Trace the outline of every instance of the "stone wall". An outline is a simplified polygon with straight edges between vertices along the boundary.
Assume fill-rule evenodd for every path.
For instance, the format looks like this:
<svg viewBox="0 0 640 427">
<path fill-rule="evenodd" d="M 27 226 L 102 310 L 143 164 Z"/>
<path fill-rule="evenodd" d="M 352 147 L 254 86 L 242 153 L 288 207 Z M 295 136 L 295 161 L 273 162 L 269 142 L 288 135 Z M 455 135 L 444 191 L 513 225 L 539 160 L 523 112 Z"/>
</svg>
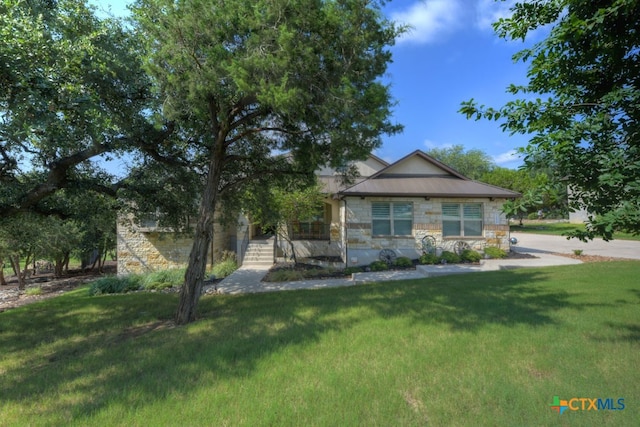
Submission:
<svg viewBox="0 0 640 427">
<path fill-rule="evenodd" d="M 123 275 L 185 267 L 188 261 L 193 242 L 193 235 L 175 233 L 168 229 L 161 229 L 156 227 L 146 228 L 137 227 L 132 218 L 120 218 L 117 227 L 117 269 L 118 275 Z M 209 258 L 229 249 L 230 241 L 230 233 L 220 227 L 214 227 L 214 246 L 209 252 Z"/>
<path fill-rule="evenodd" d="M 509 228 L 507 220 L 500 210 L 505 200 L 493 200 L 478 198 L 463 198 L 451 199 L 435 198 L 427 200 L 423 198 L 400 198 L 392 199 L 380 197 L 359 198 L 347 198 L 341 209 L 341 216 L 346 218 L 346 224 L 342 224 L 342 232 L 346 240 L 346 247 L 342 247 L 342 257 L 348 265 L 366 265 L 378 259 L 379 254 L 382 249 L 391 249 L 399 256 L 404 256 L 414 259 L 419 257 L 422 252 L 422 238 L 427 235 L 435 237 L 437 248 L 452 251 L 457 241 L 465 241 L 473 250 L 481 251 L 487 246 L 494 246 L 509 250 Z M 413 227 L 411 236 L 372 236 L 371 201 L 400 201 L 413 202 Z M 442 233 L 442 211 L 441 207 L 443 202 L 458 203 L 483 203 L 483 237 L 463 238 L 459 237 L 443 238 Z"/>
</svg>

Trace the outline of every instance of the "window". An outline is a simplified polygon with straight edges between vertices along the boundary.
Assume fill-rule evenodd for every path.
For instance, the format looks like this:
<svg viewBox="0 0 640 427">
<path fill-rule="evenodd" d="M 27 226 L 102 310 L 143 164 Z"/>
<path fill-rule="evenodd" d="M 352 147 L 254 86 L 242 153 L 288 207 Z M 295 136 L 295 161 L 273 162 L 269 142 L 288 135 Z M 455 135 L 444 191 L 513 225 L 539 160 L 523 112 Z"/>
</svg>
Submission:
<svg viewBox="0 0 640 427">
<path fill-rule="evenodd" d="M 466 237 L 473 236 L 482 236 L 483 225 L 482 204 L 478 203 L 470 203 L 466 204 L 456 203 L 442 203 L 443 221 L 443 237 L 454 236 L 462 236 Z"/>
<path fill-rule="evenodd" d="M 412 230 L 413 212 L 411 203 L 401 202 L 403 203 L 377 202 L 372 202 L 372 235 L 412 235 Z"/>
</svg>

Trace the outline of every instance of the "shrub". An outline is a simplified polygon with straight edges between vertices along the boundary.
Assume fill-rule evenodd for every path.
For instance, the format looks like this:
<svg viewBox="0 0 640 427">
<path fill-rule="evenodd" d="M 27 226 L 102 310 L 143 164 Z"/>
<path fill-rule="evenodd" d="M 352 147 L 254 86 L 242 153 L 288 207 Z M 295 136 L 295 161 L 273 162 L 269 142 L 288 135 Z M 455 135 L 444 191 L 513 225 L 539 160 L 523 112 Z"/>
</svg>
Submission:
<svg viewBox="0 0 640 427">
<path fill-rule="evenodd" d="M 574 249 L 573 252 L 576 256 L 581 256 L 583 252 L 583 250 L 581 249 Z"/>
<path fill-rule="evenodd" d="M 424 253 L 419 259 L 419 263 L 423 265 L 431 265 L 439 263 L 440 260 L 439 257 L 434 254 L 428 253 Z"/>
<path fill-rule="evenodd" d="M 478 263 L 482 257 L 481 254 L 476 251 L 470 249 L 466 249 L 461 253 L 460 257 L 462 261 L 467 262 L 474 263 Z"/>
<path fill-rule="evenodd" d="M 369 265 L 370 270 L 373 271 L 384 271 L 388 269 L 388 265 L 383 261 L 378 260 L 373 262 Z"/>
<path fill-rule="evenodd" d="M 363 268 L 361 267 L 346 267 L 343 271 L 345 275 L 350 275 L 354 273 L 363 272 Z"/>
<path fill-rule="evenodd" d="M 25 294 L 28 296 L 35 296 L 42 295 L 42 288 L 38 286 L 39 287 L 34 287 L 26 289 Z"/>
<path fill-rule="evenodd" d="M 504 258 L 507 256 L 507 252 L 504 250 L 497 247 L 490 246 L 485 248 L 484 253 L 490 258 Z"/>
<path fill-rule="evenodd" d="M 228 276 L 232 273 L 238 268 L 235 259 L 228 258 L 228 259 L 215 264 L 212 271 L 215 278 L 223 278 Z"/>
<path fill-rule="evenodd" d="M 398 267 L 412 267 L 413 263 L 411 259 L 407 257 L 401 256 L 403 257 L 399 257 L 394 261 L 394 265 Z"/>
<path fill-rule="evenodd" d="M 131 275 L 125 277 L 109 276 L 101 278 L 91 283 L 89 290 L 89 294 L 92 295 L 108 294 L 123 293 L 140 289 L 141 285 L 141 277 L 136 275 Z"/>
<path fill-rule="evenodd" d="M 176 286 L 181 286 L 184 281 L 185 269 L 169 269 L 165 270 L 162 270 L 150 273 L 142 277 L 142 287 L 147 290 L 159 290 Z"/>
<path fill-rule="evenodd" d="M 443 251 L 442 255 L 440 257 L 440 261 L 443 263 L 449 263 L 453 264 L 461 262 L 461 258 L 456 253 L 448 251 Z"/>
</svg>

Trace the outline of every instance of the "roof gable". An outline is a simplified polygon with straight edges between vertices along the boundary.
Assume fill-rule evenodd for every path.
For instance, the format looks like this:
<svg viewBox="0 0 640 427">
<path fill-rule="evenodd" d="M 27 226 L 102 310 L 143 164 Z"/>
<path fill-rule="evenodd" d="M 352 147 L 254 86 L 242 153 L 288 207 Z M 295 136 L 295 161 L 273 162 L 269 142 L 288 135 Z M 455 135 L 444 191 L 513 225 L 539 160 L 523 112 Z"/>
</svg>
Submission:
<svg viewBox="0 0 640 427">
<path fill-rule="evenodd" d="M 512 198 L 521 196 L 516 192 L 471 180 L 458 172 L 421 151 L 417 150 L 360 182 L 339 192 L 345 196 L 378 196 L 401 197 L 467 197 Z"/>
<path fill-rule="evenodd" d="M 444 176 L 467 180 L 463 175 L 432 157 L 419 150 L 417 150 L 389 165 L 370 177 L 372 179 L 395 176 L 398 177 Z"/>
</svg>

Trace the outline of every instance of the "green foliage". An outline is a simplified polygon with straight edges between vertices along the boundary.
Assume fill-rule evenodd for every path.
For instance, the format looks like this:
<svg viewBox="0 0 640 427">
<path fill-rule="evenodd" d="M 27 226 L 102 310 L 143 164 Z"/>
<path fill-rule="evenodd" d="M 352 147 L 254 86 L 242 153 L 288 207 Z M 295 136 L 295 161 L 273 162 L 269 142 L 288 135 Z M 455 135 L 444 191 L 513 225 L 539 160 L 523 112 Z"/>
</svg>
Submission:
<svg viewBox="0 0 640 427">
<path fill-rule="evenodd" d="M 185 269 L 167 269 L 153 272 L 143 275 L 141 285 L 146 290 L 160 290 L 173 287 L 178 287 L 182 285 L 184 281 Z"/>
<path fill-rule="evenodd" d="M 219 262 L 215 264 L 212 271 L 215 278 L 223 278 L 228 276 L 232 273 L 238 268 L 237 264 L 235 260 L 230 258 Z"/>
<path fill-rule="evenodd" d="M 433 148 L 428 150 L 427 153 L 441 162 L 457 171 L 461 174 L 469 178 L 477 180 L 497 167 L 489 155 L 478 149 L 472 149 L 465 151 L 463 145 L 453 145 L 455 146 L 444 148 Z"/>
<path fill-rule="evenodd" d="M 381 10 L 383 2 L 296 0 L 234 0 L 216 3 L 214 8 L 208 0 L 177 2 L 166 0 L 138 0 L 133 9 L 133 20 L 138 31 L 145 35 L 146 66 L 162 104 L 156 119 L 159 125 L 169 120 L 176 129 L 176 138 L 163 146 L 172 158 L 188 159 L 195 176 L 208 178 L 199 189 L 201 208 L 196 227 L 203 231 L 210 227 L 218 209 L 242 208 L 242 197 L 253 187 L 265 192 L 276 183 L 281 184 L 291 176 L 308 177 L 320 166 L 338 167 L 353 160 L 364 158 L 382 142 L 381 135 L 397 133 L 402 128 L 390 121 L 392 102 L 390 88 L 381 81 L 391 57 L 390 47 L 402 31 L 385 18 Z M 200 253 L 193 253 L 186 275 L 186 285 L 193 291 L 204 268 L 205 251 L 209 246 L 210 235 L 197 231 L 194 246 Z M 187 323 L 195 319 L 195 309 L 199 296 L 196 292 L 183 292 L 176 317 L 178 323 Z M 273 156 L 273 152 L 288 152 L 287 156 Z"/>
<path fill-rule="evenodd" d="M 376 260 L 369 265 L 370 270 L 375 272 L 388 270 L 389 267 L 386 262 L 378 260 Z"/>
<path fill-rule="evenodd" d="M 640 235 L 640 124 L 639 118 L 640 92 L 636 89 L 640 76 L 640 69 L 637 65 L 640 34 L 637 17 L 640 13 L 640 2 L 636 0 L 601 2 L 574 0 L 557 1 L 521 1 L 514 4 L 512 16 L 497 21 L 494 28 L 504 39 L 523 39 L 531 32 L 543 26 L 549 30 L 546 39 L 514 55 L 514 61 L 528 62 L 528 85 L 510 85 L 509 92 L 519 98 L 508 102 L 498 109 L 478 105 L 473 99 L 463 103 L 460 111 L 469 118 L 501 120 L 504 131 L 533 135 L 527 147 L 522 150 L 528 166 L 537 167 L 543 163 L 553 174 L 553 182 L 563 182 L 571 191 L 569 210 L 585 209 L 590 215 L 587 229 L 583 232 L 576 232 L 572 235 L 585 241 L 599 235 L 608 241 L 617 230 Z"/>
<path fill-rule="evenodd" d="M 451 264 L 459 263 L 462 261 L 461 260 L 460 256 L 453 252 L 449 251 L 443 251 L 440 257 L 439 256 L 440 261 L 444 263 Z"/>
<path fill-rule="evenodd" d="M 506 258 L 508 253 L 504 250 L 500 248 L 493 246 L 489 246 L 484 249 L 484 253 L 490 258 L 495 259 L 499 259 Z"/>
<path fill-rule="evenodd" d="M 89 288 L 89 295 L 94 296 L 104 294 L 113 294 L 124 293 L 141 289 L 142 285 L 143 277 L 136 275 L 130 275 L 124 277 L 108 276 L 95 280 L 97 281 L 92 282 Z"/>
<path fill-rule="evenodd" d="M 41 287 L 39 286 L 37 287 L 30 287 L 26 289 L 25 294 L 28 296 L 37 296 L 42 295 L 43 292 Z"/>
<path fill-rule="evenodd" d="M 123 23 L 113 19 L 99 19 L 85 2 L 76 0 L 52 1 L 23 1 L 3 0 L 0 4 L 0 56 L 3 60 L 0 81 L 0 131 L 2 142 L 2 155 L 0 159 L 0 216 L 14 215 L 27 209 L 47 214 L 57 213 L 55 204 L 51 204 L 50 196 L 64 187 L 91 193 L 95 191 L 115 197 L 112 178 L 88 159 L 111 152 L 115 156 L 141 147 L 143 141 L 157 133 L 148 124 L 150 89 L 149 80 L 142 70 L 136 35 L 125 27 Z"/>
<path fill-rule="evenodd" d="M 573 252 L 576 256 L 581 256 L 583 252 L 583 250 L 581 249 L 574 249 Z"/>
<path fill-rule="evenodd" d="M 480 253 L 476 251 L 469 249 L 464 249 L 460 255 L 461 261 L 465 262 L 474 263 L 478 263 L 481 259 L 482 257 Z"/>
<path fill-rule="evenodd" d="M 400 267 L 404 268 L 409 267 L 413 267 L 413 263 L 411 259 L 407 257 L 402 256 L 397 258 L 396 259 L 393 263 L 396 267 Z"/>
<path fill-rule="evenodd" d="M 434 254 L 428 253 L 426 253 L 421 255 L 419 259 L 419 263 L 423 265 L 431 265 L 436 264 L 440 262 L 440 258 Z"/>
<path fill-rule="evenodd" d="M 365 270 L 361 267 L 346 267 L 343 271 L 345 275 L 351 275 L 354 273 L 364 272 L 363 271 Z"/>
</svg>

